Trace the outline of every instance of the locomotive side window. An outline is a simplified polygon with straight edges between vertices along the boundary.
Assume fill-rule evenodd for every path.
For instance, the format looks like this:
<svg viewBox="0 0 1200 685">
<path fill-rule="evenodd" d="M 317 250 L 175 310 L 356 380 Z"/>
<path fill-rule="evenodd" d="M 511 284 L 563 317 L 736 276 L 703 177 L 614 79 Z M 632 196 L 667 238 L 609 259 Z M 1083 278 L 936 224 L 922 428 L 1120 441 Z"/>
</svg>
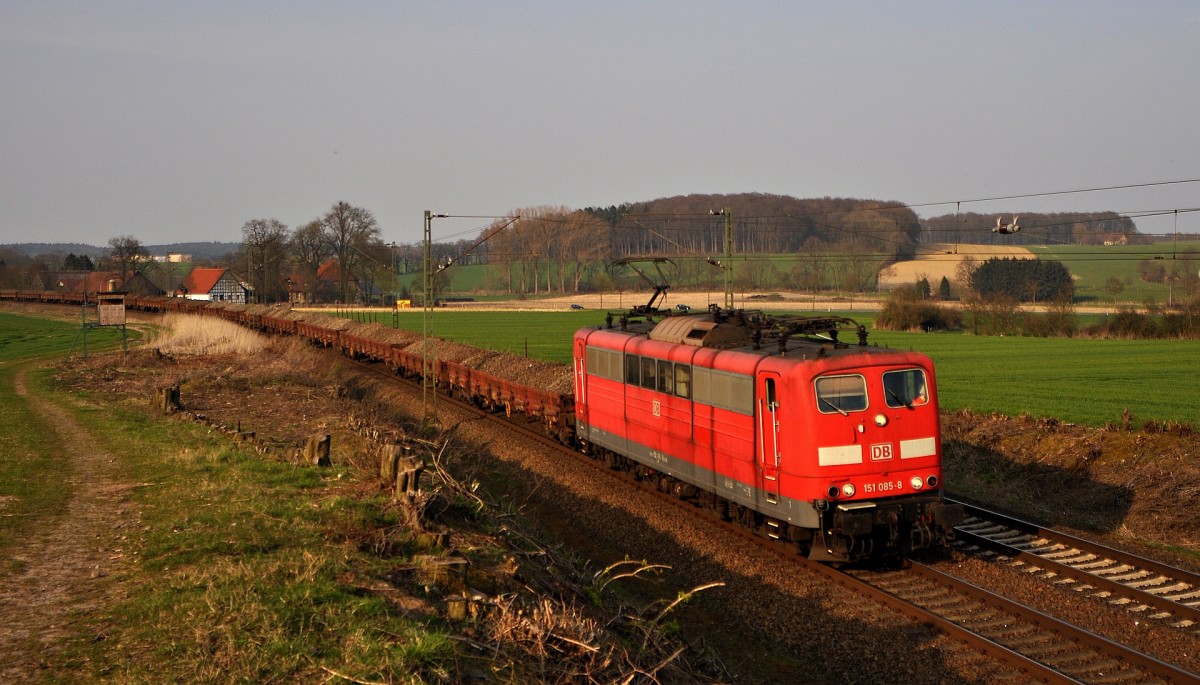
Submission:
<svg viewBox="0 0 1200 685">
<path fill-rule="evenodd" d="M 654 390 L 658 390 L 657 375 L 657 360 L 647 357 L 641 357 L 641 386 L 647 389 Z"/>
<path fill-rule="evenodd" d="M 627 355 L 625 359 L 625 383 L 632 385 L 640 385 L 640 357 L 633 355 Z"/>
<path fill-rule="evenodd" d="M 929 400 L 929 393 L 924 371 L 920 369 L 906 369 L 906 370 L 886 372 L 883 375 L 883 384 L 887 406 L 893 408 L 903 407 L 910 408 L 927 404 Z"/>
<path fill-rule="evenodd" d="M 622 352 L 593 347 L 587 347 L 586 352 L 587 373 L 609 380 L 620 382 L 624 382 L 624 377 L 622 365 Z"/>
<path fill-rule="evenodd" d="M 863 376 L 857 375 L 833 376 L 817 378 L 815 385 L 818 409 L 823 413 L 840 413 L 844 415 L 848 412 L 864 410 L 868 407 L 865 380 Z"/>
<path fill-rule="evenodd" d="M 657 363 L 658 385 L 658 391 L 670 394 L 673 392 L 673 378 L 672 363 L 668 361 L 660 360 Z"/>
<path fill-rule="evenodd" d="M 750 416 L 754 416 L 754 391 L 753 378 L 748 375 L 736 374 L 694 366 L 692 375 L 693 379 L 693 401 Z"/>
<path fill-rule="evenodd" d="M 676 364 L 674 368 L 674 394 L 682 398 L 691 399 L 691 374 L 692 366 L 685 364 Z"/>
</svg>

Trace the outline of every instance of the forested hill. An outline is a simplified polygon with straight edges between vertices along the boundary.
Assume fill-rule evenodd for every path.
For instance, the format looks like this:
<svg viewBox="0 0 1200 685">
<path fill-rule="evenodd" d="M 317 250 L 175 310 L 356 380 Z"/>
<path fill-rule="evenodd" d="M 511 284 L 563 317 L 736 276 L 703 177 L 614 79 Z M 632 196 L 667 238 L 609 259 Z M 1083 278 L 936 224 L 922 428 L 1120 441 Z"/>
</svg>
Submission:
<svg viewBox="0 0 1200 685">
<path fill-rule="evenodd" d="M 1110 211 L 1085 213 L 1018 213 L 1020 232 L 1012 234 L 993 233 L 997 215 L 972 213 L 948 214 L 929 218 L 922 221 L 921 243 L 961 242 L 979 244 L 1032 245 L 1101 245 L 1107 243 L 1135 243 L 1150 242 L 1149 236 L 1141 235 L 1132 219 Z M 1013 215 L 1006 213 L 1000 217 L 1004 223 L 1012 222 Z"/>
<path fill-rule="evenodd" d="M 191 255 L 196 258 L 218 259 L 238 250 L 241 244 L 234 242 L 185 242 L 178 243 L 143 246 L 149 255 L 165 255 L 172 253 Z M 85 255 L 97 259 L 107 254 L 110 250 L 107 246 L 76 243 L 21 243 L 15 244 L 0 245 L 0 248 L 7 248 L 30 257 L 41 255 L 68 254 Z"/>
<path fill-rule="evenodd" d="M 719 255 L 724 253 L 726 217 L 715 213 L 729 209 L 733 227 L 734 252 L 740 254 L 774 254 L 804 251 L 820 252 L 830 247 L 855 247 L 900 258 L 912 256 L 920 230 L 920 221 L 911 209 L 899 202 L 838 198 L 799 199 L 790 196 L 755 193 L 726 195 L 684 195 L 602 208 L 593 206 L 583 211 L 608 222 L 612 257 L 654 254 L 670 255 L 675 254 Z"/>
</svg>

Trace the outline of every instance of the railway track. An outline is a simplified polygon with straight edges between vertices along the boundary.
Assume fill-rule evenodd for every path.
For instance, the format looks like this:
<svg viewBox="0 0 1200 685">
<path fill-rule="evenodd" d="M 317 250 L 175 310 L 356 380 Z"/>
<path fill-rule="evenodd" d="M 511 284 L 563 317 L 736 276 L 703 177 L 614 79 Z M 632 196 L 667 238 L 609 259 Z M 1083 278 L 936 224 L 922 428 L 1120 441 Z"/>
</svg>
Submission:
<svg viewBox="0 0 1200 685">
<path fill-rule="evenodd" d="M 945 574 L 923 564 L 885 572 L 860 569 L 844 570 L 803 558 L 794 550 L 742 526 L 708 517 L 710 523 L 752 542 L 869 600 L 874 601 L 954 639 L 998 664 L 996 681 L 1018 683 L 1200 683 L 1196 675 L 1132 649 Z M 504 430 L 518 432 L 522 438 L 556 450 L 608 478 L 617 478 L 670 505 L 683 508 L 694 516 L 697 508 L 628 475 L 614 471 L 531 428 L 462 400 L 439 393 L 437 401 L 491 422 Z M 400 378 L 381 364 L 351 361 L 358 367 L 420 389 L 419 383 Z"/>
<path fill-rule="evenodd" d="M 947 623 L 961 630 L 954 632 L 975 646 L 990 645 L 985 651 L 1020 670 L 1037 682 L 1129 684 L 1138 683 L 1199 683 L 1200 677 L 1175 666 L 955 577 L 945 574 L 928 565 L 913 562 L 911 568 L 881 573 L 864 570 L 848 571 L 849 575 L 937 617 L 939 629 L 945 630 Z"/>
<path fill-rule="evenodd" d="M 1006 563 L 1016 570 L 1033 575 L 1080 593 L 1093 596 L 1145 618 L 1200 635 L 1200 575 L 1127 552 L 1086 540 L 963 502 L 968 517 L 956 529 L 956 547 L 963 552 Z"/>
</svg>

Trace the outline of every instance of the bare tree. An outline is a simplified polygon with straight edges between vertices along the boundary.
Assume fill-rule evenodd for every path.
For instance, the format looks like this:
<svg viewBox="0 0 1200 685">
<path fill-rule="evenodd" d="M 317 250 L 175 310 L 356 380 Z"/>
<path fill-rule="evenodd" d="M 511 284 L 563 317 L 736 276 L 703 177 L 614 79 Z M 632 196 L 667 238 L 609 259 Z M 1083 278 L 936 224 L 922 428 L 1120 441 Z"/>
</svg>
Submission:
<svg viewBox="0 0 1200 685">
<path fill-rule="evenodd" d="M 559 270 L 560 280 L 559 290 L 564 293 L 567 291 L 567 280 L 570 279 L 570 291 L 579 293 L 581 279 L 585 278 L 589 272 L 595 269 L 597 262 L 606 256 L 607 241 L 597 239 L 599 233 L 607 229 L 608 225 L 581 211 L 574 211 L 565 217 L 559 234 L 561 243 L 559 249 L 561 257 Z"/>
<path fill-rule="evenodd" d="M 1116 312 L 1116 306 L 1117 298 L 1125 289 L 1125 284 L 1123 280 L 1116 276 L 1111 276 L 1105 280 L 1104 289 L 1105 291 L 1112 296 L 1113 306 L 1113 311 Z"/>
<path fill-rule="evenodd" d="M 287 255 L 288 229 L 286 225 L 276 219 L 253 219 L 246 222 L 242 228 L 243 239 L 242 243 L 247 263 L 247 276 L 256 290 L 259 302 L 278 299 L 283 288 L 281 274 L 285 264 L 284 260 Z"/>
<path fill-rule="evenodd" d="M 954 285 L 960 294 L 972 290 L 971 285 L 974 273 L 980 266 L 978 262 L 971 256 L 965 256 L 955 268 Z"/>
<path fill-rule="evenodd" d="M 144 263 L 148 254 L 141 241 L 130 235 L 112 237 L 108 242 L 108 254 L 120 272 L 120 276 L 123 280 L 128 277 L 131 271 L 136 272 L 140 270 L 139 265 Z"/>
<path fill-rule="evenodd" d="M 300 271 L 307 300 L 313 300 L 317 289 L 317 275 L 322 262 L 332 254 L 321 219 L 315 219 L 294 230 L 288 244 L 289 252 L 293 262 Z"/>
<path fill-rule="evenodd" d="M 345 202 L 337 202 L 324 216 L 321 221 L 332 255 L 338 259 L 339 283 L 339 290 L 342 302 L 350 301 L 350 279 L 357 270 L 364 254 L 370 244 L 379 240 L 380 229 L 372 213 L 365 209 L 352 206 Z"/>
</svg>

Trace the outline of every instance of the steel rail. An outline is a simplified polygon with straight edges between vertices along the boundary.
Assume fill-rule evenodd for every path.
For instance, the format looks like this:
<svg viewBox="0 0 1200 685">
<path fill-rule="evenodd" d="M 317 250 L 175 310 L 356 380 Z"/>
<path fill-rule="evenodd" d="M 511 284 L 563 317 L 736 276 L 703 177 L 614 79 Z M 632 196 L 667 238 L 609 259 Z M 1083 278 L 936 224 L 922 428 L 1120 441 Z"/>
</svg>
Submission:
<svg viewBox="0 0 1200 685">
<path fill-rule="evenodd" d="M 1096 651 L 1101 654 L 1119 659 L 1124 663 L 1136 667 L 1150 675 L 1169 683 L 1200 683 L 1200 676 L 1071 624 L 947 574 L 921 563 L 912 563 L 911 570 L 924 577 L 992 607 L 997 608 Z"/>
<path fill-rule="evenodd" d="M 967 522 L 956 527 L 956 537 L 969 540 L 981 546 L 1000 551 L 1024 562 L 1051 568 L 1058 574 L 1169 613 L 1194 625 L 1200 622 L 1200 575 L 1128 552 L 1083 539 L 975 505 L 960 502 L 969 515 L 986 522 L 995 523 L 1029 536 L 1042 538 L 1062 547 L 1038 550 L 1030 539 L 1019 541 L 1007 541 L 972 529 L 972 524 Z M 1065 561 L 1051 558 L 1047 555 L 1067 552 L 1072 549 L 1097 557 L 1086 562 L 1097 570 L 1123 564 L 1161 577 L 1161 582 L 1155 583 L 1158 587 L 1184 584 L 1191 586 L 1171 593 L 1176 596 L 1192 596 L 1192 604 L 1173 599 L 1165 593 L 1160 594 L 1100 575 L 1089 568 L 1078 567 Z M 1099 567 L 1106 560 L 1113 562 L 1107 567 Z M 1136 581 L 1146 580 L 1146 576 L 1139 576 Z"/>
</svg>

